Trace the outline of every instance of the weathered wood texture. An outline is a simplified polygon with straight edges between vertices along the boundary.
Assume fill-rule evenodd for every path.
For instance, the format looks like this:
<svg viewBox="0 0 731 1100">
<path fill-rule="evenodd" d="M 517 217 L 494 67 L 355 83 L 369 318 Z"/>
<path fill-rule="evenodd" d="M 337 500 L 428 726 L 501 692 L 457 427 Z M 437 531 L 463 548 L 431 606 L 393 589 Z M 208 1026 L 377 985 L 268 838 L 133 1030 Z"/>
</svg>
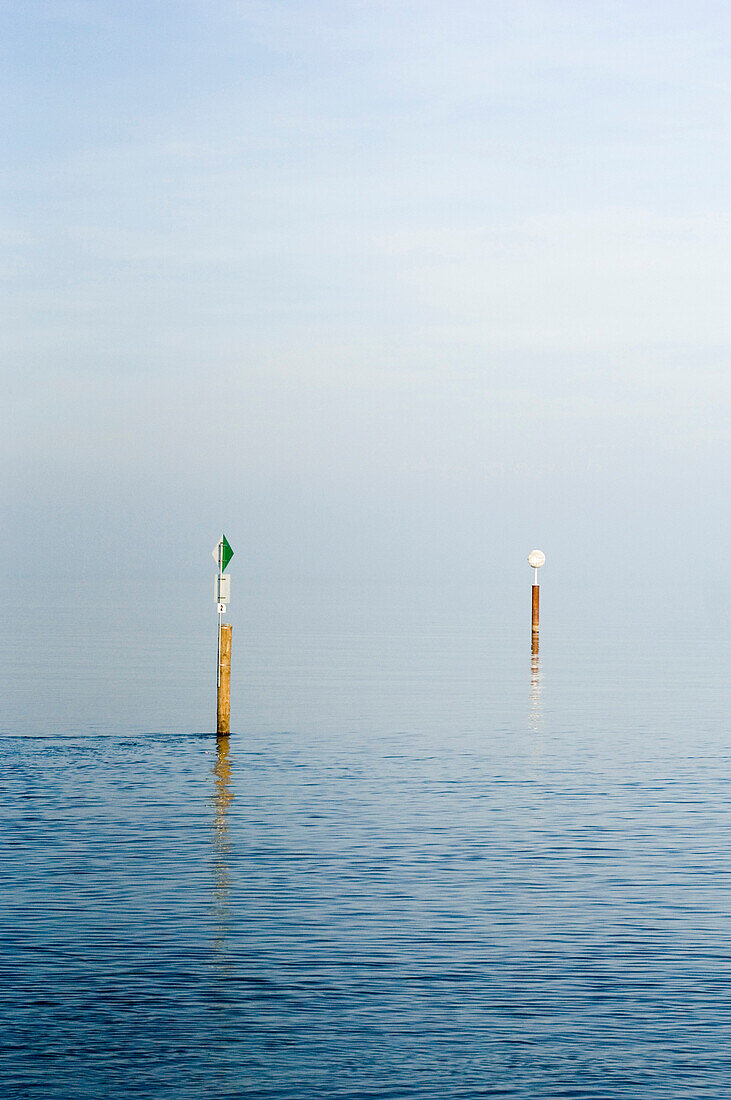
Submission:
<svg viewBox="0 0 731 1100">
<path fill-rule="evenodd" d="M 534 584 L 532 587 L 532 636 L 537 637 L 539 630 L 539 586 Z"/>
<path fill-rule="evenodd" d="M 220 629 L 220 639 L 219 652 L 220 656 L 218 693 L 217 698 L 217 734 L 230 734 L 230 682 L 231 664 L 232 630 L 231 624 L 222 623 Z"/>
</svg>

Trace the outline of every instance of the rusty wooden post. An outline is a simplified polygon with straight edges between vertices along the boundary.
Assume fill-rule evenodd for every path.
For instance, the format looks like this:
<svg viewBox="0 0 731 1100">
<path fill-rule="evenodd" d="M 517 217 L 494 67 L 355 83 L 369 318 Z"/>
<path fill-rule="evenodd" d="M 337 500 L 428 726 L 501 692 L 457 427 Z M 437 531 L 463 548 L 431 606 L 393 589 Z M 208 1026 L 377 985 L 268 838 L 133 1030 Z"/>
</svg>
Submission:
<svg viewBox="0 0 731 1100">
<path fill-rule="evenodd" d="M 230 687 L 232 628 L 231 624 L 221 622 L 219 638 L 219 657 L 217 703 L 217 734 L 229 735 L 230 731 Z"/>
<path fill-rule="evenodd" d="M 532 589 L 532 651 L 535 655 L 538 651 L 539 639 L 539 595 L 538 570 L 545 562 L 545 554 L 539 550 L 533 550 L 528 556 L 528 562 L 534 572 L 534 577 Z"/>
</svg>

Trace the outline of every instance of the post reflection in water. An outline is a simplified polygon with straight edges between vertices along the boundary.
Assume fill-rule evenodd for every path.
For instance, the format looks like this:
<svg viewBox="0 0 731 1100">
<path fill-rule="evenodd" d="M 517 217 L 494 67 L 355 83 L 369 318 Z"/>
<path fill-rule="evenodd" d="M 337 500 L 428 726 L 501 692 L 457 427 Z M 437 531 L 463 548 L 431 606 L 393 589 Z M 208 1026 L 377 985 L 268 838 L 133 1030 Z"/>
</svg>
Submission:
<svg viewBox="0 0 731 1100">
<path fill-rule="evenodd" d="M 215 782 L 215 833 L 214 837 L 215 857 L 214 915 L 216 926 L 214 946 L 221 965 L 225 963 L 226 931 L 229 920 L 230 877 L 228 863 L 228 854 L 230 850 L 230 840 L 228 834 L 227 809 L 234 796 L 231 790 L 231 766 L 229 758 L 229 736 L 220 734 L 217 738 L 217 758 L 214 770 Z"/>
<path fill-rule="evenodd" d="M 531 659 L 531 677 L 530 700 L 530 710 L 529 719 L 530 727 L 533 732 L 537 732 L 541 722 L 541 687 L 540 660 L 537 645 L 533 645 Z"/>
</svg>

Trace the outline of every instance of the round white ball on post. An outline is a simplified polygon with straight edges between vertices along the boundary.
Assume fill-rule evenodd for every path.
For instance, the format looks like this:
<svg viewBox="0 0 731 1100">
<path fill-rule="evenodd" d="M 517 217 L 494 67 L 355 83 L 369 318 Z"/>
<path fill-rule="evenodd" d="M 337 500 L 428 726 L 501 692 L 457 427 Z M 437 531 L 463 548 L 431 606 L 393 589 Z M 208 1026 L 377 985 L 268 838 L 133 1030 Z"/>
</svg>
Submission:
<svg viewBox="0 0 731 1100">
<path fill-rule="evenodd" d="M 546 560 L 545 554 L 540 550 L 537 549 L 530 552 L 528 556 L 529 565 L 534 569 L 534 584 L 538 585 L 538 569 L 544 565 Z"/>
</svg>

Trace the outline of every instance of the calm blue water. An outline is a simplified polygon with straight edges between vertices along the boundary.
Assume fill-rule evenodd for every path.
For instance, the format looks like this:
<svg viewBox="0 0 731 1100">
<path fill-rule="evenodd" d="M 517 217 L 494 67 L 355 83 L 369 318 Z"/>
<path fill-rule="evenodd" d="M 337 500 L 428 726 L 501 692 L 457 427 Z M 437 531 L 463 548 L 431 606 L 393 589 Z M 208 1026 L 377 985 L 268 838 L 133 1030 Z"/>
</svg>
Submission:
<svg viewBox="0 0 731 1100">
<path fill-rule="evenodd" d="M 341 607 L 291 594 L 234 621 L 233 732 L 227 741 L 212 737 L 215 626 L 207 598 L 159 617 L 128 592 L 93 615 L 67 590 L 37 618 L 10 604 L 3 637 L 2 799 L 3 871 L 0 1094 L 11 1097 L 327 1098 L 548 1097 L 731 1097 L 731 911 L 728 690 L 726 653 L 698 626 L 658 639 L 644 620 L 614 622 L 602 637 L 564 621 L 544 626 L 540 658 L 533 660 L 522 622 L 470 603 L 454 622 L 441 602 L 397 615 L 388 593 Z"/>
</svg>

